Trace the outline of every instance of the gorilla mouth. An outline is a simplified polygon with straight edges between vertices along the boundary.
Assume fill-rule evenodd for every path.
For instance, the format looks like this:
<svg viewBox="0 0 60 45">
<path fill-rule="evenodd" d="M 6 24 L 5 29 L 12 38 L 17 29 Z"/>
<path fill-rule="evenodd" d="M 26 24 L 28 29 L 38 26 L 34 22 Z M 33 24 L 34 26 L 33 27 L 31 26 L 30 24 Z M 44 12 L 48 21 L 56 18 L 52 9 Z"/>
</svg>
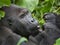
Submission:
<svg viewBox="0 0 60 45">
<path fill-rule="evenodd" d="M 39 24 L 38 26 L 33 27 L 32 26 L 31 31 L 34 31 L 40 29 L 40 28 Z"/>
<path fill-rule="evenodd" d="M 31 34 L 34 36 L 38 34 L 39 32 L 40 26 L 39 25 L 31 29 Z"/>
</svg>

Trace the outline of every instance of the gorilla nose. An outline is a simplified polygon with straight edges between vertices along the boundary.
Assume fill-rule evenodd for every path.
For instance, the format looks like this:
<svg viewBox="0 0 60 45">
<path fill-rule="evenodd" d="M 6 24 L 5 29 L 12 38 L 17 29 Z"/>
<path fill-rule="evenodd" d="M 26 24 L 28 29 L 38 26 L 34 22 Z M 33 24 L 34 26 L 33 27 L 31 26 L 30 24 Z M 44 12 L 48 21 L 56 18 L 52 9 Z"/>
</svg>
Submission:
<svg viewBox="0 0 60 45">
<path fill-rule="evenodd" d="M 36 19 L 32 19 L 31 22 L 34 22 L 35 20 Z"/>
</svg>

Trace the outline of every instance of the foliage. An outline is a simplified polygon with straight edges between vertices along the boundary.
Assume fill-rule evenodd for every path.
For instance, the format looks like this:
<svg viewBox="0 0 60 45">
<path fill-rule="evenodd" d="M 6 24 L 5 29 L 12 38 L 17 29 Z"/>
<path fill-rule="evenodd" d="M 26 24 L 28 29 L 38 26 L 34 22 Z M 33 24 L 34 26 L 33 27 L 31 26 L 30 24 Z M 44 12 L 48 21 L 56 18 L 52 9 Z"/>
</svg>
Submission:
<svg viewBox="0 0 60 45">
<path fill-rule="evenodd" d="M 0 21 L 2 17 L 3 19 L 5 15 L 5 12 L 4 11 L 0 11 Z"/>
<path fill-rule="evenodd" d="M 11 2 L 10 0 L 0 0 L 0 8 L 2 8 L 2 6 L 10 6 Z M 5 16 L 5 12 L 0 10 L 0 19 L 4 17 Z"/>
<path fill-rule="evenodd" d="M 11 1 L 9 0 L 0 0 L 0 8 L 3 6 L 9 6 L 11 3 Z"/>
<path fill-rule="evenodd" d="M 12 1 L 14 5 L 15 4 L 28 9 L 28 10 L 32 12 L 35 8 L 37 5 L 39 1 L 40 0 L 0 0 L 0 8 L 3 6 L 10 6 L 10 5 Z M 1 15 L 1 14 L 0 13 L 0 15 Z"/>
<path fill-rule="evenodd" d="M 38 0 L 19 0 L 15 2 L 15 4 L 20 5 L 22 7 L 26 8 L 32 12 L 37 5 L 38 4 Z"/>
<path fill-rule="evenodd" d="M 41 26 L 42 25 L 43 25 L 45 21 L 43 19 L 43 15 L 46 13 L 51 12 L 55 13 L 60 14 L 60 0 L 0 0 L 0 8 L 2 8 L 2 6 L 10 6 L 11 2 L 14 4 L 15 4 L 28 9 L 28 10 L 32 12 L 32 16 L 37 19 Z M 4 17 L 5 15 L 5 13 L 4 12 L 0 10 L 0 19 Z M 60 39 L 57 41 L 58 43 L 55 44 L 58 45 L 59 45 L 60 40 L 59 42 Z"/>
<path fill-rule="evenodd" d="M 10 6 L 11 2 L 13 2 L 15 4 L 28 9 L 28 10 L 32 12 L 33 17 L 37 19 L 41 25 L 44 23 L 43 16 L 43 14 L 50 12 L 58 13 L 59 15 L 60 11 L 60 0 L 0 0 L 0 8 L 3 6 Z M 1 15 L 1 14 L 0 13 L 0 15 Z"/>
<path fill-rule="evenodd" d="M 60 38 L 56 40 L 56 44 L 53 45 L 60 45 Z"/>
<path fill-rule="evenodd" d="M 43 25 L 44 22 L 43 17 L 44 14 L 50 12 L 56 13 L 60 14 L 60 0 L 39 0 L 39 3 L 35 9 L 33 13 L 34 13 L 34 15 L 38 20 L 41 26 L 42 25 Z"/>
</svg>

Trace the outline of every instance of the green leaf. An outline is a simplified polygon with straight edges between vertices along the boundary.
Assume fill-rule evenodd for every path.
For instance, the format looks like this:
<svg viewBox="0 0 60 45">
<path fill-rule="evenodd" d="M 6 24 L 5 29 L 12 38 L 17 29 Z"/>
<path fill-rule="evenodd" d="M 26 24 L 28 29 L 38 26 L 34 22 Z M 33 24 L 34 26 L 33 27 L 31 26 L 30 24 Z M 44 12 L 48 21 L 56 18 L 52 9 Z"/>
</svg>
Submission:
<svg viewBox="0 0 60 45">
<path fill-rule="evenodd" d="M 49 12 L 52 6 L 53 5 L 49 2 L 50 3 L 47 3 L 41 7 L 40 12 L 44 14 L 45 13 Z"/>
<path fill-rule="evenodd" d="M 60 0 L 55 0 L 55 4 L 58 6 L 60 6 Z"/>
<path fill-rule="evenodd" d="M 42 25 L 46 22 L 42 19 L 40 19 L 39 23 Z"/>
<path fill-rule="evenodd" d="M 60 45 L 60 38 L 56 40 L 56 44 L 53 45 Z"/>
<path fill-rule="evenodd" d="M 40 0 L 16 0 L 16 4 L 21 6 L 22 7 L 26 8 L 32 12 L 37 5 L 39 1 Z"/>
<path fill-rule="evenodd" d="M 2 17 L 3 18 L 5 16 L 5 12 L 4 11 L 0 11 L 0 21 Z"/>
<path fill-rule="evenodd" d="M 0 8 L 3 6 L 10 6 L 11 2 L 10 0 L 0 0 Z"/>
<path fill-rule="evenodd" d="M 48 1 L 50 0 L 46 0 L 44 1 Z"/>
</svg>

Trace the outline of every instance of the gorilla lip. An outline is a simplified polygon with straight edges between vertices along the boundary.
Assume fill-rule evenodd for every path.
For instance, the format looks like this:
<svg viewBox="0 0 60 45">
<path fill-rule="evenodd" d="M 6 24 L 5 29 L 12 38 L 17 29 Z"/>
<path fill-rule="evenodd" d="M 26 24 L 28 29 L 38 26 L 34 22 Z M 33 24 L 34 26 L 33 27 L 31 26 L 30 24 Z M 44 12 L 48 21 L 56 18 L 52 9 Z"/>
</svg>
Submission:
<svg viewBox="0 0 60 45">
<path fill-rule="evenodd" d="M 40 27 L 39 25 L 31 29 L 31 31 L 32 33 L 37 32 L 39 31 Z"/>
</svg>

